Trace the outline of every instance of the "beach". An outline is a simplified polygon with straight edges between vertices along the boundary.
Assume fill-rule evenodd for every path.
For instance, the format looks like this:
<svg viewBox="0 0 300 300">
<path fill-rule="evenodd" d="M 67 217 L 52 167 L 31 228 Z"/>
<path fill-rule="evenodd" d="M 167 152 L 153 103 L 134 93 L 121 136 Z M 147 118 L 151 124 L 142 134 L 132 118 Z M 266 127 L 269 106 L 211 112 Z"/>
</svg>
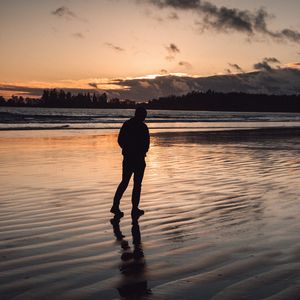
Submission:
<svg viewBox="0 0 300 300">
<path fill-rule="evenodd" d="M 300 0 L 258 0 L 252 1 L 222 0 L 56 0 L 32 1 L 2 0 L 0 4 L 1 27 L 0 84 L 0 300 L 300 300 Z"/>
<path fill-rule="evenodd" d="M 121 178 L 121 153 L 117 143 L 117 131 L 78 130 L 19 131 L 0 134 L 0 225 L 0 299 L 223 299 L 242 299 L 295 300 L 300 299 L 300 152 L 299 127 L 286 128 L 208 131 L 151 131 L 151 147 L 146 159 L 147 166 L 143 183 L 140 207 L 146 211 L 136 222 L 131 220 L 131 183 L 120 204 L 125 215 L 120 221 L 114 220 L 109 212 L 115 190 Z"/>
</svg>

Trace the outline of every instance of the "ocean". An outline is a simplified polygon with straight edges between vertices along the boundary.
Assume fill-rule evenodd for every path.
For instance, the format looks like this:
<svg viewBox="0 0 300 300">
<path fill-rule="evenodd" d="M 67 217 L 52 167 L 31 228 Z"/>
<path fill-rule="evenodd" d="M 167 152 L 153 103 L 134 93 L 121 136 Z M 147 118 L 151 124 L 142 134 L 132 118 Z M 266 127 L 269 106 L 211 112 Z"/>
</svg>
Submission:
<svg viewBox="0 0 300 300">
<path fill-rule="evenodd" d="M 134 110 L 130 109 L 84 109 L 62 108 L 36 108 L 14 107 L 0 107 L 0 130 L 23 130 L 34 129 L 38 130 L 45 129 L 49 130 L 54 129 L 72 130 L 79 129 L 100 129 L 105 131 L 118 129 L 126 119 L 130 118 L 134 114 Z M 194 111 L 156 110 L 149 110 L 146 122 L 151 130 L 158 131 L 171 131 L 194 130 L 199 131 L 232 129 L 245 128 L 276 127 L 285 127 L 300 126 L 300 113 L 268 113 L 246 112 L 228 112 Z"/>
</svg>

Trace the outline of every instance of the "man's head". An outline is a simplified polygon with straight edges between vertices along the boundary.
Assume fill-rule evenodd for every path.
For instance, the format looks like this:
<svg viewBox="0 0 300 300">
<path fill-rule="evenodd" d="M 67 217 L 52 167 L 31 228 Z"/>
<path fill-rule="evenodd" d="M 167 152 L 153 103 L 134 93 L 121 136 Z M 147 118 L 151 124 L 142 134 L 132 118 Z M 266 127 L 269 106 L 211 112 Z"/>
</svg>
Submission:
<svg viewBox="0 0 300 300">
<path fill-rule="evenodd" d="M 143 107 L 137 107 L 135 111 L 135 118 L 138 120 L 142 122 L 144 121 L 147 115 L 147 112 L 145 108 Z"/>
</svg>

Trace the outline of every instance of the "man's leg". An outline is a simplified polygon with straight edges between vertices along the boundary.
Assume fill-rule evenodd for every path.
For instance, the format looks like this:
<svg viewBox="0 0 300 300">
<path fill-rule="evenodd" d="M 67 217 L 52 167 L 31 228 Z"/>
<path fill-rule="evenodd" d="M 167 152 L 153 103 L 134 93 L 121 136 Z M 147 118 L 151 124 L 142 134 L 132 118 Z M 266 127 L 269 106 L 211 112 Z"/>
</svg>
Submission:
<svg viewBox="0 0 300 300">
<path fill-rule="evenodd" d="M 132 210 L 137 212 L 139 204 L 140 201 L 141 187 L 144 174 L 144 171 L 146 166 L 144 158 L 142 158 L 136 162 L 134 170 L 134 185 L 132 195 Z"/>
<path fill-rule="evenodd" d="M 120 201 L 129 183 L 133 170 L 132 166 L 128 160 L 129 159 L 124 158 L 123 160 L 122 169 L 122 180 L 117 189 L 114 197 L 113 204 L 111 211 L 111 212 L 118 211 L 119 209 Z"/>
</svg>

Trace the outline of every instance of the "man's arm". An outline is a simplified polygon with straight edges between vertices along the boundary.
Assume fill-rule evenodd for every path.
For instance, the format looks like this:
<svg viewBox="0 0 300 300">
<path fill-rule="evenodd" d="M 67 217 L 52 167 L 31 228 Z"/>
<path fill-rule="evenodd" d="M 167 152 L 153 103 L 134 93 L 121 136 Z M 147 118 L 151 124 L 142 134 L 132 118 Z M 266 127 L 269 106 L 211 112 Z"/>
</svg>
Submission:
<svg viewBox="0 0 300 300">
<path fill-rule="evenodd" d="M 146 124 L 145 126 L 145 154 L 148 152 L 150 144 L 150 137 L 149 130 Z"/>
<path fill-rule="evenodd" d="M 118 138 L 118 142 L 119 146 L 123 149 L 125 142 L 126 125 L 126 123 L 124 123 L 121 128 L 119 132 Z"/>
</svg>

